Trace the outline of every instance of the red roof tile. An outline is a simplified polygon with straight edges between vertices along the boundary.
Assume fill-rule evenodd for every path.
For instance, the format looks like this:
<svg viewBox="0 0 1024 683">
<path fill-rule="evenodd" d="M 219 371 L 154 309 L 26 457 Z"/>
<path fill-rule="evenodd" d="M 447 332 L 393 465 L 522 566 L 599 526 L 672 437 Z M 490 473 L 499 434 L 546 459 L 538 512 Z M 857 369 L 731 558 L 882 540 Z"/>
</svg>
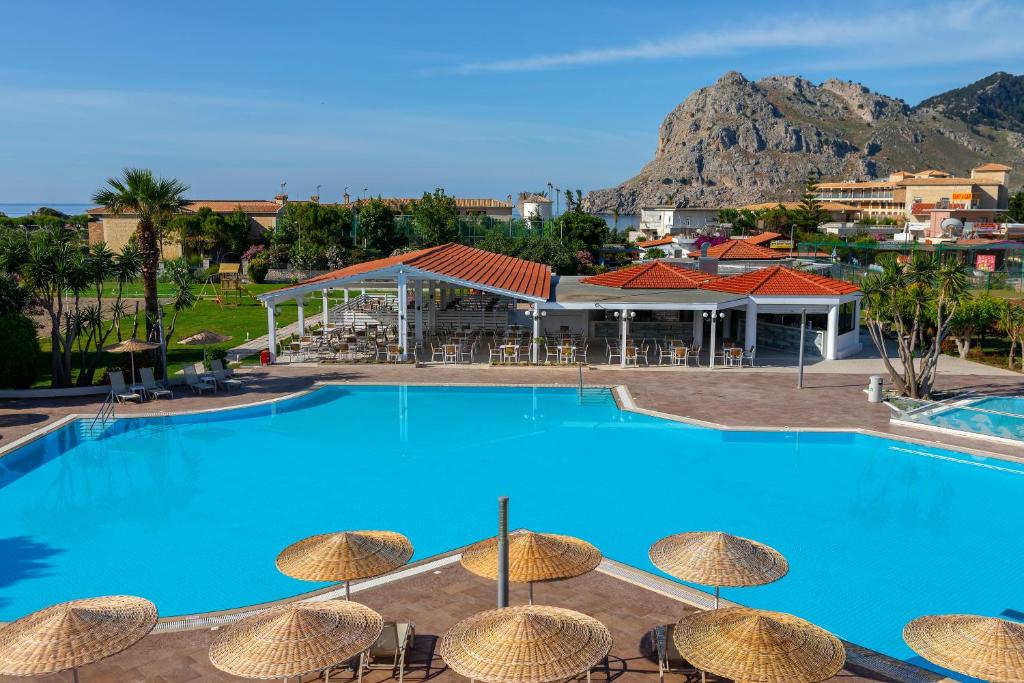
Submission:
<svg viewBox="0 0 1024 683">
<path fill-rule="evenodd" d="M 589 284 L 626 289 L 695 289 L 706 283 L 715 280 L 718 276 L 659 261 L 654 261 L 650 263 L 632 266 L 594 276 L 583 278 L 582 282 Z"/>
<path fill-rule="evenodd" d="M 763 245 L 772 241 L 782 238 L 782 234 L 775 232 L 763 232 L 759 234 L 741 238 L 733 238 L 736 239 L 741 239 L 749 244 L 758 245 Z"/>
<path fill-rule="evenodd" d="M 721 260 L 770 260 L 786 258 L 787 254 L 755 244 L 751 244 L 748 240 L 731 239 L 720 244 L 708 248 L 708 256 L 717 258 Z M 695 258 L 701 255 L 699 250 L 689 253 L 690 258 Z"/>
<path fill-rule="evenodd" d="M 783 296 L 835 296 L 849 294 L 859 291 L 859 287 L 855 284 L 777 265 L 733 276 L 724 277 L 702 285 L 704 289 L 729 293 Z"/>
<path fill-rule="evenodd" d="M 661 238 L 650 240 L 637 242 L 637 246 L 641 248 L 648 248 L 672 244 L 675 239 L 671 236 L 666 236 Z"/>
<path fill-rule="evenodd" d="M 472 285 L 493 288 L 546 300 L 550 297 L 551 269 L 546 265 L 453 243 L 438 246 L 352 265 L 299 283 L 296 287 L 351 277 L 399 265 L 406 265 L 421 271 L 464 281 Z"/>
</svg>

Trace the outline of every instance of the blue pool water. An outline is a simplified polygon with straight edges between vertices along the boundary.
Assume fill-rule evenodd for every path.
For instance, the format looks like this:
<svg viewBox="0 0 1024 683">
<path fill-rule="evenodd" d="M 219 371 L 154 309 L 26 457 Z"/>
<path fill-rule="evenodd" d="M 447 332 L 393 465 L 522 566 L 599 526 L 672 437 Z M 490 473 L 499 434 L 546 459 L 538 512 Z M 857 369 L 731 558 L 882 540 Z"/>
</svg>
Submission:
<svg viewBox="0 0 1024 683">
<path fill-rule="evenodd" d="M 1024 466 L 850 433 L 722 432 L 618 410 L 608 392 L 579 403 L 576 391 L 550 388 L 376 387 L 338 386 L 270 405 L 200 415 L 118 420 L 100 440 L 86 438 L 78 424 L 63 428 L 0 459 L 0 619 L 11 619 L 58 600 L 109 593 L 139 594 L 155 601 L 164 616 L 243 606 L 291 595 L 316 587 L 278 574 L 273 561 L 282 547 L 309 534 L 344 529 L 393 529 L 408 535 L 422 558 L 493 534 L 497 495 L 511 495 L 512 526 L 577 535 L 596 544 L 607 556 L 646 569 L 648 545 L 667 534 L 689 530 L 725 530 L 769 543 L 788 557 L 792 571 L 778 583 L 760 588 L 722 590 L 725 597 L 748 605 L 794 612 L 854 642 L 903 658 L 913 657 L 899 636 L 906 621 L 925 613 L 960 612 L 998 615 L 1006 610 L 1024 611 L 1024 539 L 1020 501 L 1024 495 Z"/>
<path fill-rule="evenodd" d="M 969 403 L 960 407 L 925 412 L 920 415 L 920 419 L 934 426 L 1009 439 L 1024 441 L 1024 397 L 986 397 Z"/>
</svg>

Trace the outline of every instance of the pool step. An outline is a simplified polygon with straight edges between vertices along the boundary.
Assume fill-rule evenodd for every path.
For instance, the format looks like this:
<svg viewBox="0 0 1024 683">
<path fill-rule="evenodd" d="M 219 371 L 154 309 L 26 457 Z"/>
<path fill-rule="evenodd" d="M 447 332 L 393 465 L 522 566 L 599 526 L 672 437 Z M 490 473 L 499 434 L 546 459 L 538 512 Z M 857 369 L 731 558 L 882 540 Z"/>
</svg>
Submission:
<svg viewBox="0 0 1024 683">
<path fill-rule="evenodd" d="M 578 391 L 578 397 L 581 405 L 614 405 L 615 401 L 610 391 L 604 387 L 585 387 Z"/>
<path fill-rule="evenodd" d="M 102 439 L 105 435 L 107 431 L 114 423 L 115 419 L 103 419 L 99 420 L 87 419 L 82 419 L 75 422 L 77 428 L 76 435 L 80 441 L 96 441 Z"/>
</svg>

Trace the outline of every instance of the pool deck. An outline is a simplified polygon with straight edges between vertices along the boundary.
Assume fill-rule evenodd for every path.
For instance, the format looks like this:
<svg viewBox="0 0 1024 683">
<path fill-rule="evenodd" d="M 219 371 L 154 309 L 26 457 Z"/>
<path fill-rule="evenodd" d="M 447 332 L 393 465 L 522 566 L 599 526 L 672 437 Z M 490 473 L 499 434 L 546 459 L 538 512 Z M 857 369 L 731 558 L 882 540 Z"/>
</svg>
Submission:
<svg viewBox="0 0 1024 683">
<path fill-rule="evenodd" d="M 752 372 L 731 367 L 713 370 L 660 368 L 623 369 L 604 367 L 583 369 L 586 385 L 625 385 L 638 408 L 733 428 L 868 430 L 925 443 L 1020 459 L 1019 447 L 981 439 L 953 437 L 889 423 L 890 410 L 884 404 L 869 404 L 863 391 L 867 383 L 867 375 L 816 373 L 805 374 L 805 389 L 797 389 L 795 372 Z M 577 385 L 579 377 L 576 368 L 490 367 L 484 365 L 414 367 L 410 365 L 357 364 L 320 366 L 286 365 L 244 370 L 250 381 L 243 391 L 195 397 L 186 387 L 175 388 L 175 400 L 117 406 L 119 415 L 205 410 L 273 399 L 314 388 L 317 382 L 528 385 L 533 384 Z M 0 448 L 69 414 L 95 415 L 102 399 L 96 396 L 60 399 L 0 400 Z M 960 388 L 988 394 L 1024 394 L 1024 375 L 1007 376 L 939 374 L 939 389 Z"/>
<path fill-rule="evenodd" d="M 535 585 L 536 602 L 574 609 L 597 618 L 610 629 L 614 642 L 609 661 L 611 679 L 625 683 L 658 681 L 657 661 L 648 633 L 653 626 L 672 623 L 697 608 L 671 595 L 676 584 L 648 575 L 652 587 L 645 587 L 602 569 L 571 580 Z M 470 574 L 456 561 L 361 591 L 356 583 L 352 598 L 380 612 L 386 620 L 409 621 L 415 623 L 416 639 L 406 680 L 419 681 L 428 679 L 443 683 L 467 680 L 447 669 L 436 651 L 436 640 L 459 620 L 495 606 L 495 583 Z M 184 631 L 153 633 L 127 651 L 82 669 L 81 680 L 90 683 L 172 683 L 245 680 L 217 671 L 208 660 L 208 647 L 219 631 L 203 628 Z M 902 665 L 859 648 L 848 646 L 848 657 L 856 661 L 829 681 L 846 683 L 915 681 L 921 683 L 943 679 L 913 667 Z M 666 676 L 666 683 L 696 683 L 700 675 L 675 673 Z M 525 604 L 525 586 L 512 584 L 509 604 Z M 388 671 L 372 671 L 363 678 L 370 683 L 397 679 Z M 71 675 L 54 675 L 33 678 L 41 683 L 71 682 Z M 874 670 L 893 665 L 900 666 L 891 676 Z M 0 683 L 15 683 L 26 679 L 0 676 Z M 742 589 L 732 589 L 725 594 L 742 600 Z M 604 670 L 594 675 L 594 682 L 607 680 Z M 348 673 L 330 680 L 352 680 Z M 726 680 L 708 675 L 708 682 Z M 318 680 L 312 673 L 301 680 Z"/>
</svg>

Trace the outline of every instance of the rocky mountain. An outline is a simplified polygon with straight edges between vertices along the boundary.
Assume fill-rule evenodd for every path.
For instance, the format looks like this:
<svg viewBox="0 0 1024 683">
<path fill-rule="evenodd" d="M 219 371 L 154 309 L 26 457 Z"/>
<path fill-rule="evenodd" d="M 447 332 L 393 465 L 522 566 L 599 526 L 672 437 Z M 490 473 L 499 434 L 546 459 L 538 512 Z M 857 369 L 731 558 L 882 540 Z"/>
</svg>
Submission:
<svg viewBox="0 0 1024 683">
<path fill-rule="evenodd" d="M 661 125 L 654 159 L 643 167 L 637 175 L 614 188 L 593 191 L 585 198 L 584 209 L 597 212 L 638 213 L 640 206 L 656 204 L 720 207 L 798 198 L 807 171 L 817 171 L 823 178 L 837 180 L 880 178 L 895 170 L 943 169 L 960 174 L 981 163 L 994 160 L 1021 170 L 1011 182 L 1024 175 L 1024 134 L 1008 105 L 997 109 L 1005 118 L 985 113 L 985 120 L 969 121 L 968 95 L 937 101 L 957 91 L 933 99 L 935 103 L 911 108 L 904 101 L 873 92 L 861 84 L 831 79 L 818 85 L 798 76 L 774 76 L 751 82 L 738 72 L 729 72 L 710 86 L 695 91 L 666 116 Z M 976 90 L 981 95 L 994 91 L 982 87 Z"/>
<path fill-rule="evenodd" d="M 997 72 L 970 85 L 949 91 L 925 100 L 914 109 L 934 111 L 976 126 L 981 125 L 1008 129 L 1020 133 L 1024 133 L 1024 75 L 1016 76 L 1003 72 Z"/>
</svg>

